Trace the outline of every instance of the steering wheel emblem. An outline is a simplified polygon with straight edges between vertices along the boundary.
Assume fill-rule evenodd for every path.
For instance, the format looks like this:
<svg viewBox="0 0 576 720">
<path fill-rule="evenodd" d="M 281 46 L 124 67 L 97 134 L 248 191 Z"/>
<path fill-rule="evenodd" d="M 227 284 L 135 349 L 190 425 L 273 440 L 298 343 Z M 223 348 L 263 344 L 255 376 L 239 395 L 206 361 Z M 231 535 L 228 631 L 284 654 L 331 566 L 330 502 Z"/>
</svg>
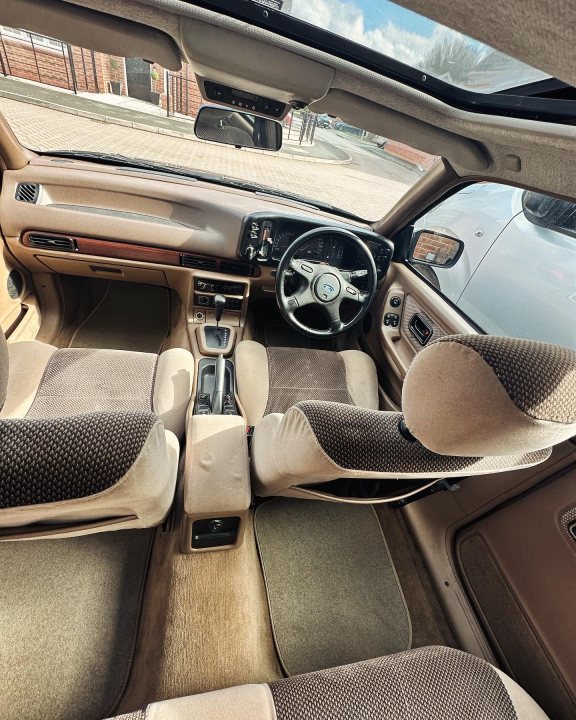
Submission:
<svg viewBox="0 0 576 720">
<path fill-rule="evenodd" d="M 328 272 L 320 275 L 316 282 L 314 290 L 318 299 L 324 302 L 331 302 L 335 300 L 339 297 L 341 290 L 341 283 L 333 272 Z"/>
</svg>

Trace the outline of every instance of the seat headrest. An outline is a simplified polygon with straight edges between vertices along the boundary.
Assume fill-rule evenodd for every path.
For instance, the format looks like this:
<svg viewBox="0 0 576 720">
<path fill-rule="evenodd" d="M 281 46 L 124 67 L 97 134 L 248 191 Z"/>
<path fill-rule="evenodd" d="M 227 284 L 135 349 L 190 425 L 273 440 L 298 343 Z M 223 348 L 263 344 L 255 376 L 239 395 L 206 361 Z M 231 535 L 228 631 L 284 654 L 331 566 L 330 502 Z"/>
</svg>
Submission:
<svg viewBox="0 0 576 720">
<path fill-rule="evenodd" d="M 464 456 L 493 456 L 530 452 L 552 446 L 576 435 L 576 352 L 556 345 L 521 339 L 480 335 L 456 335 L 439 338 L 416 356 L 406 376 L 403 388 L 403 411 L 407 428 L 425 447 L 437 453 Z"/>
</svg>

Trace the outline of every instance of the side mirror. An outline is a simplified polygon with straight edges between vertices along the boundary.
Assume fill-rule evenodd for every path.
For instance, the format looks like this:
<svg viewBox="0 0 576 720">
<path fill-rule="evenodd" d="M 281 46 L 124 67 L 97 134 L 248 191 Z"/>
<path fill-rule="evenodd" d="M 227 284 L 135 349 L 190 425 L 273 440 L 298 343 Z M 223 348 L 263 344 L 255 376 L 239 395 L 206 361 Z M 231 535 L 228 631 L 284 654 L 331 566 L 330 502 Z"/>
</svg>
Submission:
<svg viewBox="0 0 576 720">
<path fill-rule="evenodd" d="M 242 147 L 253 148 L 276 151 L 282 147 L 282 127 L 279 122 L 254 115 L 221 107 L 204 106 L 199 109 L 196 119 L 194 129 L 195 134 L 199 139 Z"/>
<path fill-rule="evenodd" d="M 532 191 L 524 191 L 522 198 L 522 206 L 525 217 L 532 223 L 541 227 L 559 232 L 572 237 L 576 237 L 576 203 L 571 202 Z"/>
<path fill-rule="evenodd" d="M 437 267 L 449 268 L 455 265 L 462 253 L 464 248 L 464 243 L 457 239 L 434 231 L 424 230 L 418 230 L 413 234 L 410 246 L 410 259 L 416 262 Z"/>
</svg>

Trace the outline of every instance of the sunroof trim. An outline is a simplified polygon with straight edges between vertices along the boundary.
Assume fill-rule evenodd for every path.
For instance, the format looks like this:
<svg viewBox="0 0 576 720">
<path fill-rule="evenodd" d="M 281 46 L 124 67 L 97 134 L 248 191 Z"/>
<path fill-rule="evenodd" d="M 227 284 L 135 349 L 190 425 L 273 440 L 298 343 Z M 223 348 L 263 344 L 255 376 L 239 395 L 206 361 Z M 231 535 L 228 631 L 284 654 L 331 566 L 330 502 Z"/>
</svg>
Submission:
<svg viewBox="0 0 576 720">
<path fill-rule="evenodd" d="M 187 3 L 220 13 L 269 31 L 377 73 L 423 92 L 456 108 L 478 113 L 576 125 L 576 101 L 542 98 L 514 94 L 514 88 L 496 93 L 480 93 L 456 87 L 392 58 L 340 36 L 312 25 L 284 13 L 247 0 L 182 0 Z"/>
</svg>

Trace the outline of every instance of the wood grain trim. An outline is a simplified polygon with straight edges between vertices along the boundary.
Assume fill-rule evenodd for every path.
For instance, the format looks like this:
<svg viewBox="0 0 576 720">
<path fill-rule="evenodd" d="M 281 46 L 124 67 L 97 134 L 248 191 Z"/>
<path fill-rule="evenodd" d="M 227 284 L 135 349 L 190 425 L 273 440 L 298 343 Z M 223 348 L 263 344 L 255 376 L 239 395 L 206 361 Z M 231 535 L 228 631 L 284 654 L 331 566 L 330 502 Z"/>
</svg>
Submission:
<svg viewBox="0 0 576 720">
<path fill-rule="evenodd" d="M 95 256 L 175 266 L 181 266 L 181 252 L 127 243 L 103 240 L 72 235 L 39 231 L 27 231 L 22 237 L 22 245 L 39 251 L 40 248 L 33 247 L 30 242 L 30 235 L 39 235 L 58 238 L 70 238 L 75 241 L 77 248 L 77 253 Z M 42 250 L 42 252 L 51 252 L 48 250 Z M 63 252 L 58 250 L 53 252 Z"/>
</svg>

